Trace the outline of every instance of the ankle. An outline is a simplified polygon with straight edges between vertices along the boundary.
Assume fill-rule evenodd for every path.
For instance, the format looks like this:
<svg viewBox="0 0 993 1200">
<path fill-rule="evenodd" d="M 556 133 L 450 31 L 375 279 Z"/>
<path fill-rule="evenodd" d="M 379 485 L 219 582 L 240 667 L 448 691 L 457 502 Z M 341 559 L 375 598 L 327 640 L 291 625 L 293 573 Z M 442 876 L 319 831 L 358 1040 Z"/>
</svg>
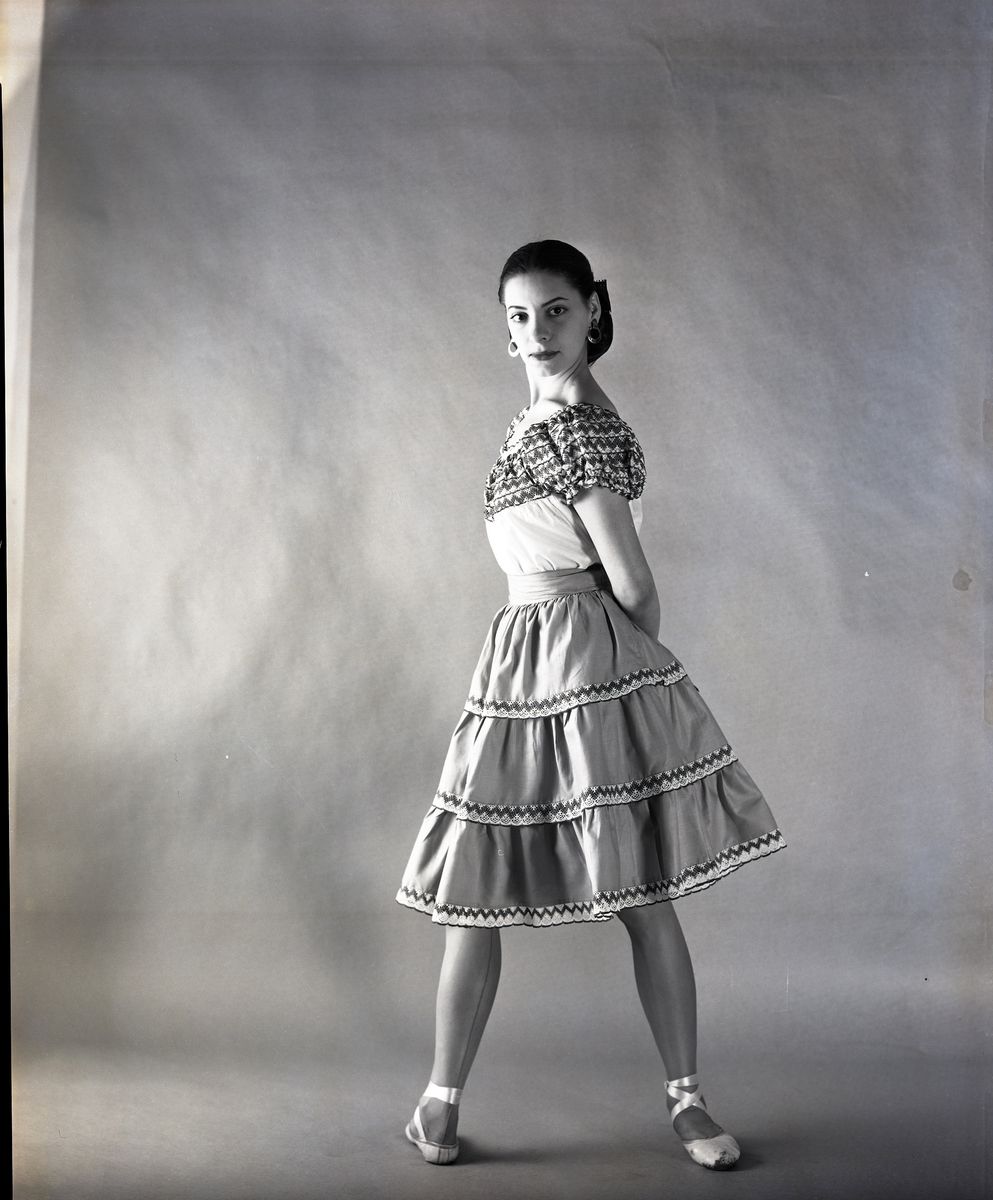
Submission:
<svg viewBox="0 0 993 1200">
<path fill-rule="evenodd" d="M 422 1094 L 422 1098 L 427 1097 L 440 1101 L 451 1106 L 457 1107 L 461 1100 L 463 1089 L 459 1087 L 447 1087 L 438 1084 L 431 1080 Z"/>
<path fill-rule="evenodd" d="M 701 1090 L 698 1075 L 694 1074 L 666 1081 L 666 1099 L 673 1128 L 684 1141 L 693 1139 L 715 1137 L 724 1131 L 713 1119 L 709 1113 Z"/>
<path fill-rule="evenodd" d="M 420 1098 L 418 1106 L 422 1126 L 429 1140 L 442 1144 L 453 1144 L 457 1137 L 459 1118 L 459 1106 L 449 1104 L 436 1098 L 425 1095 Z"/>
<path fill-rule="evenodd" d="M 682 1076 L 670 1079 L 666 1079 L 665 1083 L 667 1108 L 671 1115 L 675 1110 L 677 1115 L 681 1111 L 691 1107 L 698 1107 L 706 1110 L 706 1105 L 702 1094 L 698 1072 L 693 1072 Z"/>
</svg>

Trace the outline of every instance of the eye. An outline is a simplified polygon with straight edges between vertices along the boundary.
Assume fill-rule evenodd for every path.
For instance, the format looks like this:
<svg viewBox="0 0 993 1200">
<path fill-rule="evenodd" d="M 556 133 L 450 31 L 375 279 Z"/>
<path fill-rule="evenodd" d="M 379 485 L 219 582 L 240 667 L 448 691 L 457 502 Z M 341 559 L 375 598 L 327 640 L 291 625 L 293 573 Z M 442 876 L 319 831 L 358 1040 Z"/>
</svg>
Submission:
<svg viewBox="0 0 993 1200">
<path fill-rule="evenodd" d="M 509 313 L 508 320 L 513 323 L 519 323 L 526 318 L 526 314 L 522 312 Z"/>
<path fill-rule="evenodd" d="M 568 311 L 565 305 L 554 305 L 548 310 L 550 315 L 554 316 L 559 315 Z"/>
</svg>

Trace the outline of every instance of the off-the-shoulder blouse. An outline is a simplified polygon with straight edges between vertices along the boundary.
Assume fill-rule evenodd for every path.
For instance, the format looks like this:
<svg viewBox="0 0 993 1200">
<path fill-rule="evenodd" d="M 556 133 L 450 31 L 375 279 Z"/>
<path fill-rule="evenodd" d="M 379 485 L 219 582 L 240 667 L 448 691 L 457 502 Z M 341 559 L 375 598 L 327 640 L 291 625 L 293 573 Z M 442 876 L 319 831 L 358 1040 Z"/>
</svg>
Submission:
<svg viewBox="0 0 993 1200">
<path fill-rule="evenodd" d="M 594 403 L 568 405 L 544 421 L 532 423 L 512 445 L 513 434 L 526 413 L 526 407 L 514 418 L 484 486 L 484 516 L 489 543 L 500 568 L 508 575 L 523 575 L 548 570 L 583 569 L 598 561 L 596 549 L 571 503 L 583 489 L 597 484 L 628 498 L 637 530 L 641 524 L 641 496 L 645 481 L 645 459 L 635 433 L 619 415 Z"/>
</svg>

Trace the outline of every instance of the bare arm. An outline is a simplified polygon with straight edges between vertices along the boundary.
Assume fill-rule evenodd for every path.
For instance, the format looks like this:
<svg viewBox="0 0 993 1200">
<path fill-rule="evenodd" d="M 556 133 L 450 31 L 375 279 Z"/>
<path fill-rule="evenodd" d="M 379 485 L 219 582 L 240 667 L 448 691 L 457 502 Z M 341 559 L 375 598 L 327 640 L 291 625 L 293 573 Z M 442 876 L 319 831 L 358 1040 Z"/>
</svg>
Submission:
<svg viewBox="0 0 993 1200">
<path fill-rule="evenodd" d="M 590 535 L 609 580 L 614 597 L 635 623 L 657 640 L 660 623 L 660 607 L 656 586 L 635 527 L 627 499 L 602 486 L 593 486 L 580 492 L 572 503 Z"/>
</svg>

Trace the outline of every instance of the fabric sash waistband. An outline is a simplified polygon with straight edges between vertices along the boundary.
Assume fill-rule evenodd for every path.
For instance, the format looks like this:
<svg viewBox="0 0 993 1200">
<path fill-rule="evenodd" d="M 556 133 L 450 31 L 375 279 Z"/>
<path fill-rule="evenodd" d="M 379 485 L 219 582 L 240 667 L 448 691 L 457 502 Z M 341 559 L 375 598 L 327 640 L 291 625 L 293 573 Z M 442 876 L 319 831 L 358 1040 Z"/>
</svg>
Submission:
<svg viewBox="0 0 993 1200">
<path fill-rule="evenodd" d="M 586 569 L 560 569 L 521 575 L 508 575 L 509 603 L 514 604 L 524 604 L 555 597 L 600 588 L 609 589 L 609 580 L 601 564 L 597 563 Z"/>
</svg>

